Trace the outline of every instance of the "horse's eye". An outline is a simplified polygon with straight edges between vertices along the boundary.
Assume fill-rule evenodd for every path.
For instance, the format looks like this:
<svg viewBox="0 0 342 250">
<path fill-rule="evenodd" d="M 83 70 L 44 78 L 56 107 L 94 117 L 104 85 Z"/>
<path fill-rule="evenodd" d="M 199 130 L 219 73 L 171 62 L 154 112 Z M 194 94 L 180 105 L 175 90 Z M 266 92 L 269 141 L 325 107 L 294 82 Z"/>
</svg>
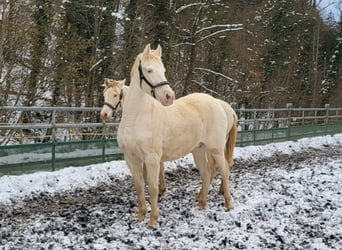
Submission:
<svg viewBox="0 0 342 250">
<path fill-rule="evenodd" d="M 117 96 L 117 94 L 114 94 L 114 98 L 118 97 Z"/>
<path fill-rule="evenodd" d="M 148 73 L 152 73 L 154 71 L 152 69 L 148 69 L 147 71 Z"/>
</svg>

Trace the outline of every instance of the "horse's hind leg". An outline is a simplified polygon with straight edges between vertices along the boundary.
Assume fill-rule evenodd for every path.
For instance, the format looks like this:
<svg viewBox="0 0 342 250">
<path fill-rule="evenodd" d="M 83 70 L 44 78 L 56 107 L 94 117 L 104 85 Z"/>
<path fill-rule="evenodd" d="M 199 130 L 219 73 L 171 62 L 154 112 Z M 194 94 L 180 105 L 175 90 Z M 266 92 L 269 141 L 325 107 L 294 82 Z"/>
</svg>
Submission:
<svg viewBox="0 0 342 250">
<path fill-rule="evenodd" d="M 194 159 L 196 165 L 199 170 L 201 176 L 202 182 L 202 186 L 200 191 L 197 195 L 197 199 L 200 208 L 204 208 L 206 206 L 207 198 L 209 190 L 209 186 L 211 182 L 211 170 L 206 157 L 206 150 L 204 145 L 200 146 L 202 147 L 197 148 L 194 150 L 192 152 Z"/>
<path fill-rule="evenodd" d="M 226 164 L 227 164 L 224 156 L 223 150 L 212 149 L 214 150 L 210 150 L 210 152 L 214 160 L 221 175 L 222 180 L 221 183 L 221 189 L 223 193 L 225 200 L 225 206 L 228 210 L 232 208 L 231 196 L 229 186 L 230 169 L 229 168 Z"/>
<path fill-rule="evenodd" d="M 216 175 L 216 169 L 217 171 L 216 163 L 212 156 L 206 152 L 209 166 L 210 166 L 211 176 L 210 184 L 212 182 Z"/>
<path fill-rule="evenodd" d="M 164 166 L 163 162 L 160 162 L 160 166 L 159 179 L 159 196 L 161 196 L 165 193 L 166 189 L 165 177 L 164 172 Z"/>
<path fill-rule="evenodd" d="M 215 178 L 217 169 L 215 160 L 213 158 L 209 153 L 208 156 L 208 164 L 210 165 L 211 173 L 211 182 L 210 180 L 211 184 L 214 178 Z M 224 195 L 224 189 L 223 180 L 221 180 L 221 184 L 220 186 L 219 193 L 220 195 Z"/>
<path fill-rule="evenodd" d="M 143 220 L 145 216 L 147 211 L 146 207 L 146 203 L 144 193 L 144 178 L 143 173 L 142 162 L 138 160 L 132 159 L 125 157 L 125 159 L 132 175 L 133 181 L 136 191 L 137 195 L 138 207 L 138 214 L 137 216 L 139 221 Z"/>
</svg>

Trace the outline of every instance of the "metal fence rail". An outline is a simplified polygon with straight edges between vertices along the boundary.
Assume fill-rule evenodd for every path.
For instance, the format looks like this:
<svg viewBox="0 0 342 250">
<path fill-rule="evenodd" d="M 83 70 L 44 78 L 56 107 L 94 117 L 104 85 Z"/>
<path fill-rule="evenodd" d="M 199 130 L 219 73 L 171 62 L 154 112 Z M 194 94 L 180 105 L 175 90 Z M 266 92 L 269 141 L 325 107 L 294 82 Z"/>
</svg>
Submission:
<svg viewBox="0 0 342 250">
<path fill-rule="evenodd" d="M 286 108 L 278 109 L 237 109 L 236 111 L 239 117 L 239 121 L 240 131 L 239 130 L 237 145 L 242 146 L 268 143 L 273 142 L 291 140 L 305 137 L 341 133 L 342 131 L 342 108 L 331 108 L 327 103 L 324 108 L 293 108 L 291 104 L 288 104 Z"/>
<path fill-rule="evenodd" d="M 117 145 L 116 136 L 119 120 L 104 124 L 99 117 L 100 108 L 64 107 L 0 107 L 0 175 L 45 170 L 53 170 L 68 166 L 79 166 L 117 159 L 122 159 L 122 155 Z M 237 146 L 243 146 L 290 140 L 312 136 L 342 133 L 342 108 L 330 108 L 328 104 L 323 108 L 293 108 L 290 104 L 284 109 L 236 109 L 239 119 L 239 128 Z"/>
</svg>

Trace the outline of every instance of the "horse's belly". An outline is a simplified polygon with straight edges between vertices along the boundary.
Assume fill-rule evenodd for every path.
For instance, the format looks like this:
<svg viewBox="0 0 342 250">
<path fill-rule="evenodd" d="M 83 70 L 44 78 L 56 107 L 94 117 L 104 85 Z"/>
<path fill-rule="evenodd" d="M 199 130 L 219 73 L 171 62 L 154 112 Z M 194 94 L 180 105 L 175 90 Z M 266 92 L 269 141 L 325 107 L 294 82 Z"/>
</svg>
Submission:
<svg viewBox="0 0 342 250">
<path fill-rule="evenodd" d="M 161 160 L 162 162 L 167 161 L 171 161 L 176 160 L 183 157 L 188 154 L 192 152 L 190 151 L 186 152 L 182 152 L 170 154 L 168 154 L 164 152 L 163 153 Z"/>
<path fill-rule="evenodd" d="M 182 157 L 192 152 L 200 143 L 200 141 L 195 139 L 196 140 L 179 140 L 175 141 L 172 143 L 167 143 L 163 145 L 163 150 L 162 161 L 168 161 L 177 159 Z"/>
</svg>

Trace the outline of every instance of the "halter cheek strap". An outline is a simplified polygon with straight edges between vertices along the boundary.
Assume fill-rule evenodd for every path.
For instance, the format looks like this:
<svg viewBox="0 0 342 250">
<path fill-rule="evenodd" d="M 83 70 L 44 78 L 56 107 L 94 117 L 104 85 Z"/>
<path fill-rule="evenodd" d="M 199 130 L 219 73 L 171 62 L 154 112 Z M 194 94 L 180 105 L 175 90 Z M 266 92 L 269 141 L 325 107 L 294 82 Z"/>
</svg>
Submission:
<svg viewBox="0 0 342 250">
<path fill-rule="evenodd" d="M 141 62 L 140 60 L 138 69 L 139 71 L 140 83 L 140 87 L 142 87 L 142 81 L 145 81 L 147 85 L 151 88 L 151 95 L 155 98 L 156 98 L 155 91 L 155 89 L 164 85 L 168 85 L 170 83 L 167 81 L 163 81 L 155 85 L 152 84 L 144 75 L 142 69 Z"/>
<path fill-rule="evenodd" d="M 114 106 L 107 102 L 104 103 L 105 106 L 107 106 L 112 109 L 114 115 L 114 113 L 120 105 L 121 107 L 121 104 L 123 96 L 123 91 L 122 88 L 120 94 L 119 98 L 119 102 Z"/>
</svg>

